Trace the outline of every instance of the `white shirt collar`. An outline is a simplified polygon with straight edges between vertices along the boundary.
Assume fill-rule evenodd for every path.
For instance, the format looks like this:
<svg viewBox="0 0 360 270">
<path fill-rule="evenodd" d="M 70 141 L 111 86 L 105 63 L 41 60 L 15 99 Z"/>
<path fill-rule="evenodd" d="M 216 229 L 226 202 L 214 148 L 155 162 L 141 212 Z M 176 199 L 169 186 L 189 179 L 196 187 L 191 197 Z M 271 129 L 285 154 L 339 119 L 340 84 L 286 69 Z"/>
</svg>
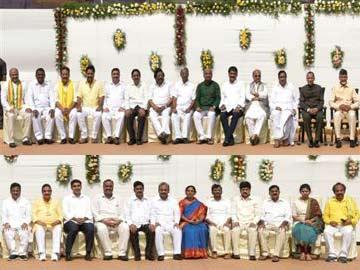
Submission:
<svg viewBox="0 0 360 270">
<path fill-rule="evenodd" d="M 144 195 L 142 199 L 137 198 L 136 195 L 134 195 L 130 198 L 134 201 L 138 201 L 136 200 L 143 201 L 147 200 L 149 199 L 145 196 Z"/>
<path fill-rule="evenodd" d="M 81 193 L 79 197 L 74 194 L 73 192 L 72 195 L 71 193 L 72 198 L 79 198 L 79 199 L 84 197 L 85 196 Z"/>
<path fill-rule="evenodd" d="M 284 202 L 284 200 L 283 199 L 279 197 L 279 199 L 275 202 L 270 198 L 268 198 L 268 202 L 276 203 L 280 202 Z"/>
<path fill-rule="evenodd" d="M 116 199 L 114 195 L 113 195 L 109 198 L 108 198 L 103 194 L 102 193 L 101 197 L 108 200 L 112 200 Z"/>
</svg>

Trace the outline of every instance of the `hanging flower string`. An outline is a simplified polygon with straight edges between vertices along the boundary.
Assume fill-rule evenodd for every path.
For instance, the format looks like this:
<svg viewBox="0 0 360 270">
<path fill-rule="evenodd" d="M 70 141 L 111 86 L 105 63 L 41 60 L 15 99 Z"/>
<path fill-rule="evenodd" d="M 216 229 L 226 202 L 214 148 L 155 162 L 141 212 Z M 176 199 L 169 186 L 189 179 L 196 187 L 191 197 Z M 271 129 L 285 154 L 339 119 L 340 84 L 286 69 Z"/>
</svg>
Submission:
<svg viewBox="0 0 360 270">
<path fill-rule="evenodd" d="M 342 66 L 344 56 L 344 52 L 342 51 L 340 46 L 335 46 L 335 48 L 331 53 L 331 59 L 333 67 L 333 68 L 338 69 Z"/>
<path fill-rule="evenodd" d="M 184 66 L 186 63 L 186 54 L 185 56 L 186 50 L 186 45 L 185 24 L 185 9 L 180 5 L 179 5 L 176 10 L 175 17 L 175 40 L 176 60 L 176 65 L 179 66 Z"/>
<path fill-rule="evenodd" d="M 155 52 L 151 52 L 151 54 L 149 58 L 149 64 L 152 71 L 153 72 L 159 68 L 161 68 L 162 63 L 161 61 L 161 57 Z"/>
<path fill-rule="evenodd" d="M 92 64 L 91 61 L 87 55 L 82 55 L 80 59 L 80 68 L 81 72 L 84 77 L 86 76 L 86 70 L 88 66 Z"/>
<path fill-rule="evenodd" d="M 214 65 L 214 61 L 213 56 L 210 50 L 202 50 L 200 58 L 201 62 L 202 70 L 209 69 L 213 69 Z"/>
<path fill-rule="evenodd" d="M 70 165 L 68 164 L 60 164 L 57 166 L 56 173 L 56 181 L 57 181 L 62 184 L 66 184 L 67 183 L 71 180 L 72 174 L 72 169 Z"/>
<path fill-rule="evenodd" d="M 286 50 L 283 48 L 274 52 L 274 58 L 275 64 L 276 64 L 278 68 L 284 68 L 286 66 L 287 62 L 287 57 Z"/>
<path fill-rule="evenodd" d="M 219 159 L 216 159 L 214 164 L 211 166 L 210 171 L 210 178 L 214 181 L 219 182 L 223 179 L 225 168 L 225 163 L 220 161 Z"/>
<path fill-rule="evenodd" d="M 251 33 L 249 29 L 247 28 L 240 30 L 239 39 L 241 49 L 246 50 L 250 47 L 251 39 Z"/>
<path fill-rule="evenodd" d="M 238 182 L 246 180 L 246 169 L 247 167 L 246 156 L 242 155 L 233 155 L 230 157 L 231 171 L 231 176 L 233 176 L 235 182 Z"/>
<path fill-rule="evenodd" d="M 315 60 L 315 25 L 314 14 L 314 10 L 311 4 L 305 4 L 305 19 L 304 17 L 305 24 L 306 40 L 304 44 L 304 55 L 303 62 L 305 67 L 309 67 L 313 65 Z"/>
<path fill-rule="evenodd" d="M 100 182 L 100 156 L 98 155 L 86 155 L 85 161 L 86 177 L 87 180 L 89 184 L 92 184 L 96 182 Z"/>
<path fill-rule="evenodd" d="M 117 29 L 114 34 L 113 37 L 113 39 L 114 47 L 119 51 L 125 48 L 126 42 L 126 35 L 121 29 Z"/>
<path fill-rule="evenodd" d="M 272 161 L 268 159 L 263 159 L 260 164 L 259 169 L 259 174 L 260 180 L 265 181 L 263 182 L 268 182 L 272 180 L 273 178 L 273 169 L 274 169 L 273 165 L 273 161 Z"/>
<path fill-rule="evenodd" d="M 131 163 L 129 162 L 125 163 L 127 164 L 120 164 L 118 170 L 118 177 L 120 181 L 124 183 L 130 181 L 131 177 L 133 174 L 133 167 Z"/>
</svg>

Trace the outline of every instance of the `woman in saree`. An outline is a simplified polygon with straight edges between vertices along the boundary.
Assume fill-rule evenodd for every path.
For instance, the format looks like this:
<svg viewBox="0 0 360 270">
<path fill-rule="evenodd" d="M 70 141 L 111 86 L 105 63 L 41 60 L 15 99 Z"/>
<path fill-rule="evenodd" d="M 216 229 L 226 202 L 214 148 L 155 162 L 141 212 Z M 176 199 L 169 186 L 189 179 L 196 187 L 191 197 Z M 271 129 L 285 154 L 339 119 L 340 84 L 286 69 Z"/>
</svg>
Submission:
<svg viewBox="0 0 360 270">
<path fill-rule="evenodd" d="M 182 254 L 184 258 L 207 258 L 208 238 L 208 229 L 207 225 L 205 221 L 206 218 L 207 208 L 205 205 L 195 198 L 196 190 L 194 186 L 190 185 L 185 188 L 186 197 L 179 202 L 180 209 L 181 213 L 181 218 L 180 227 L 182 230 Z"/>
<path fill-rule="evenodd" d="M 315 244 L 318 236 L 323 231 L 324 227 L 324 223 L 322 217 L 322 213 L 319 204 L 316 199 L 309 197 L 311 190 L 310 186 L 307 184 L 302 184 L 299 190 L 301 195 L 298 199 L 293 202 L 292 208 L 294 224 L 293 228 L 292 233 L 294 239 L 298 250 L 300 250 L 300 260 L 312 260 L 311 255 L 311 246 Z"/>
</svg>

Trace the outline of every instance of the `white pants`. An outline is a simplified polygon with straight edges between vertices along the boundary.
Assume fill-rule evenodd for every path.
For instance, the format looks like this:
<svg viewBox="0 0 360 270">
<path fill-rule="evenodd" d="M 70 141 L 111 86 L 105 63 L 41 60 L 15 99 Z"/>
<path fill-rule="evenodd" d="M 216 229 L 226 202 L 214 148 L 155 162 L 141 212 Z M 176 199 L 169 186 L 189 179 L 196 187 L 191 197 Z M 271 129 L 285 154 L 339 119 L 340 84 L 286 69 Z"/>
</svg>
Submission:
<svg viewBox="0 0 360 270">
<path fill-rule="evenodd" d="M 328 256 L 331 257 L 347 257 L 352 242 L 352 238 L 353 228 L 351 225 L 334 227 L 330 225 L 326 225 L 325 228 L 324 232 L 324 236 L 327 248 L 328 248 L 329 252 Z M 335 251 L 334 240 L 334 234 L 339 231 L 342 235 L 342 243 L 341 250 L 340 252 L 336 250 Z"/>
<path fill-rule="evenodd" d="M 51 230 L 52 234 L 52 253 L 59 254 L 60 252 L 60 245 L 62 233 L 62 225 L 58 224 L 51 229 L 47 229 L 47 230 Z M 46 236 L 46 229 L 45 229 L 41 226 L 37 226 L 35 233 L 36 241 L 38 248 L 39 254 L 46 254 L 46 248 L 45 244 L 46 242 L 45 240 Z"/>
<path fill-rule="evenodd" d="M 37 119 L 33 114 L 32 119 L 32 121 L 33 129 L 35 137 L 38 141 L 44 139 L 44 138 L 50 140 L 52 139 L 52 137 L 54 126 L 54 118 L 50 118 L 50 112 L 49 114 L 50 108 L 46 108 L 48 109 L 37 109 L 39 113 Z M 45 132 L 43 132 L 42 119 L 46 119 L 45 127 L 44 128 Z"/>
<path fill-rule="evenodd" d="M 218 252 L 217 248 L 216 247 L 216 243 L 217 235 L 222 232 L 223 233 L 224 245 L 225 254 L 230 254 L 231 252 L 231 232 L 229 227 L 225 226 L 219 226 L 217 227 L 213 226 L 209 226 L 209 236 L 211 251 L 214 252 Z"/>
<path fill-rule="evenodd" d="M 106 137 L 110 137 L 119 138 L 124 124 L 125 111 L 118 112 L 120 111 L 113 111 L 107 112 L 103 112 L 102 115 L 102 123 Z M 115 128 L 112 132 L 112 119 L 115 119 L 116 123 Z"/>
<path fill-rule="evenodd" d="M 248 128 L 248 131 L 251 138 L 254 134 L 255 135 L 259 136 L 262 127 L 266 118 L 266 114 L 264 113 L 265 114 L 260 114 L 256 117 L 254 117 L 251 115 L 246 114 L 245 117 L 245 121 Z"/>
<path fill-rule="evenodd" d="M 168 108 L 164 109 L 161 113 L 157 113 L 153 108 L 150 108 L 149 116 L 153 125 L 157 136 L 158 136 L 162 133 L 170 134 L 170 112 L 170 108 Z M 159 118 L 160 116 L 162 117 L 162 121 L 160 122 Z"/>
<path fill-rule="evenodd" d="M 202 112 L 195 111 L 193 117 L 196 130 L 198 134 L 198 137 L 200 140 L 207 139 L 205 138 L 210 139 L 213 137 L 213 131 L 215 126 L 216 116 L 215 111 L 200 111 Z M 208 116 L 208 123 L 206 135 L 204 129 L 202 125 L 202 119 L 204 116 Z"/>
<path fill-rule="evenodd" d="M 96 111 L 96 108 L 84 107 L 82 107 L 82 112 L 77 112 L 77 117 L 78 123 L 81 133 L 81 138 L 84 139 L 88 138 L 88 133 L 87 122 L 86 120 L 88 116 L 92 116 L 93 118 L 93 128 L 91 134 L 91 138 L 96 139 L 100 128 L 101 122 L 101 111 Z"/>
<path fill-rule="evenodd" d="M 119 224 L 116 228 L 112 228 L 105 225 L 104 223 L 100 222 L 96 222 L 95 224 L 96 232 L 100 241 L 100 243 L 104 251 L 104 255 L 107 256 L 111 256 L 112 254 L 112 243 L 109 235 L 111 231 L 118 234 L 119 239 L 118 240 L 119 246 L 118 255 L 121 256 L 125 256 L 127 251 L 128 243 L 130 234 L 129 231 L 129 226 L 125 223 L 123 222 Z"/>
<path fill-rule="evenodd" d="M 180 139 L 184 138 L 189 139 L 190 128 L 191 124 L 192 111 L 188 112 L 190 113 L 185 113 L 186 109 L 178 108 L 177 109 L 177 113 L 172 113 L 171 117 L 173 128 L 174 126 L 175 133 L 175 137 L 176 139 Z"/>
<path fill-rule="evenodd" d="M 261 252 L 263 256 L 268 256 L 270 252 L 269 244 L 268 242 L 268 238 L 270 234 L 271 231 L 275 232 L 275 242 L 274 253 L 271 255 L 279 257 L 281 252 L 284 248 L 284 246 L 286 243 L 286 231 L 284 228 L 280 228 L 274 225 L 267 224 L 265 228 L 259 229 L 258 233 L 261 250 Z"/>
<path fill-rule="evenodd" d="M 232 238 L 234 255 L 240 255 L 240 244 L 239 244 L 242 231 L 247 231 L 248 239 L 248 244 L 249 256 L 255 256 L 256 254 L 257 233 L 257 228 L 255 227 L 249 227 L 249 224 L 240 224 L 240 225 L 233 228 L 232 231 Z"/>
<path fill-rule="evenodd" d="M 29 242 L 29 238 L 30 234 L 29 230 L 25 230 L 19 229 L 11 228 L 8 230 L 4 230 L 4 235 L 5 239 L 10 255 L 18 255 L 22 256 L 23 255 L 27 255 L 28 246 Z M 20 242 L 18 250 L 16 250 L 16 242 L 15 240 L 16 234 L 20 237 Z"/>
<path fill-rule="evenodd" d="M 165 251 L 164 250 L 164 236 L 165 232 L 169 232 L 171 234 L 173 242 L 173 253 L 176 254 L 181 254 L 181 247 L 182 231 L 178 228 L 172 226 L 174 225 L 160 225 L 162 226 L 157 226 L 155 232 L 155 243 L 158 256 L 164 256 Z"/>
<path fill-rule="evenodd" d="M 55 111 L 55 121 L 57 129 L 60 135 L 61 140 L 66 139 L 66 133 L 64 123 L 64 117 L 60 109 L 56 108 Z M 74 139 L 76 126 L 77 122 L 77 111 L 75 108 L 70 111 L 69 118 L 68 123 L 69 121 L 69 137 L 70 139 Z"/>
<path fill-rule="evenodd" d="M 296 118 L 292 116 L 292 112 L 289 110 L 285 110 L 281 111 L 277 110 L 273 110 L 271 113 L 271 118 L 273 122 L 272 124 L 273 134 L 274 139 L 279 140 L 284 140 L 288 139 L 291 144 L 293 144 L 296 130 L 295 128 L 296 122 Z"/>
<path fill-rule="evenodd" d="M 15 110 L 14 114 L 9 112 L 10 111 L 5 112 L 5 113 L 7 117 L 7 124 L 8 124 L 7 128 L 9 144 L 14 142 L 14 135 L 15 129 L 14 131 L 15 122 L 17 118 L 18 115 L 22 117 L 24 120 L 24 129 L 23 127 L 24 132 L 23 137 L 23 141 L 28 140 L 30 139 L 31 127 L 31 123 L 32 113 L 26 113 L 24 108 L 20 111 Z"/>
</svg>

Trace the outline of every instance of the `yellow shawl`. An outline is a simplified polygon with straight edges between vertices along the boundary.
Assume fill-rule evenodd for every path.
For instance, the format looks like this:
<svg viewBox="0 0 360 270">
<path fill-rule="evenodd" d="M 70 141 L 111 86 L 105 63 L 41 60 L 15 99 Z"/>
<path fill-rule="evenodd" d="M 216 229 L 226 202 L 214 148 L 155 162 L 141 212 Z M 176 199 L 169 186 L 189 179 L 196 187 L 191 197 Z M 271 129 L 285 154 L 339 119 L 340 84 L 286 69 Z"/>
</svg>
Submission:
<svg viewBox="0 0 360 270">
<path fill-rule="evenodd" d="M 13 88 L 13 84 L 11 80 L 9 80 L 8 85 L 8 91 L 7 100 L 11 107 L 12 106 L 14 108 L 18 110 L 20 110 L 22 109 L 23 101 L 23 90 L 21 81 L 18 81 L 17 85 L 16 90 Z M 13 91 L 16 91 L 16 101 L 15 98 L 15 92 Z"/>
<path fill-rule="evenodd" d="M 66 88 L 61 80 L 59 83 L 59 85 L 57 90 L 58 92 L 59 103 L 60 103 L 62 107 L 66 108 L 70 108 L 73 102 L 74 98 L 75 92 L 74 88 L 73 83 L 70 79 Z"/>
</svg>

